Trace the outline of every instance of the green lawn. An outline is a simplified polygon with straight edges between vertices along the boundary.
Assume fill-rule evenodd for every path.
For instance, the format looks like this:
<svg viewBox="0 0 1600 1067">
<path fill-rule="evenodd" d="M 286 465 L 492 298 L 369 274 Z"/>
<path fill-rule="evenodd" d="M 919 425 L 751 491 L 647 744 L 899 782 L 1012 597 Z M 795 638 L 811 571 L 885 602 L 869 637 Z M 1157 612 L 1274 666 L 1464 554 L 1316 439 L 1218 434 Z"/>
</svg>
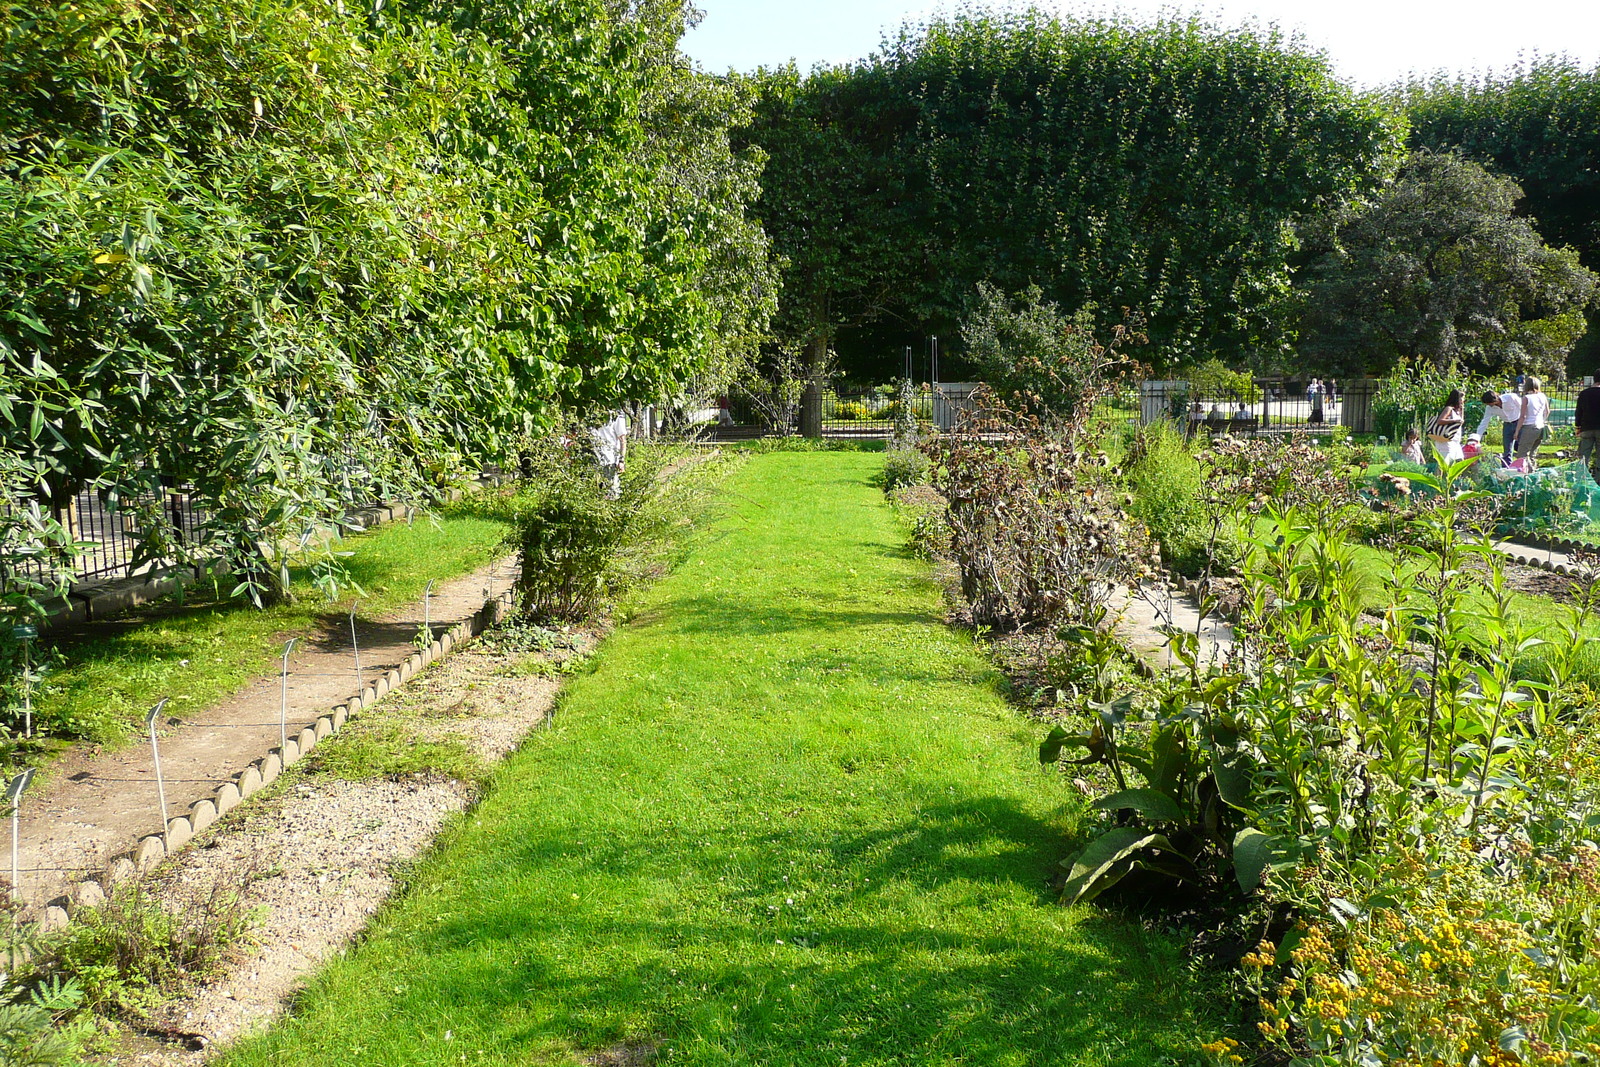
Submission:
<svg viewBox="0 0 1600 1067">
<path fill-rule="evenodd" d="M 1034 757 L 1040 730 L 1003 702 L 993 670 L 969 640 L 940 624 L 941 599 L 871 481 L 883 458 L 855 451 L 754 455 L 726 484 L 727 509 L 675 571 L 632 604 L 633 616 L 604 646 L 592 673 L 573 679 L 554 722 L 501 768 L 483 805 L 453 826 L 363 941 L 314 980 L 290 1019 L 231 1052 L 226 1064 L 499 1065 L 647 1062 L 699 1064 L 1146 1065 L 1200 1062 L 1195 1045 L 1215 1029 L 1173 944 L 1094 911 L 1060 909 L 1047 882 L 1078 839 L 1078 802 Z"/>
<path fill-rule="evenodd" d="M 297 575 L 295 603 L 259 610 L 239 601 L 220 598 L 208 587 L 142 609 L 125 620 L 95 625 L 58 641 L 60 660 L 35 698 L 36 714 L 49 733 L 114 744 L 127 738 L 148 707 L 166 695 L 174 714 L 193 715 L 275 668 L 286 638 L 314 632 L 330 606 L 303 576 Z M 495 556 L 508 528 L 500 521 L 451 512 L 442 518 L 417 517 L 413 523 L 396 522 L 345 540 L 340 550 L 351 552 L 345 566 L 366 595 L 360 606 L 361 617 L 378 617 L 420 597 L 429 577 L 442 581 L 473 570 Z M 341 625 L 355 591 L 347 590 L 336 620 Z"/>
</svg>

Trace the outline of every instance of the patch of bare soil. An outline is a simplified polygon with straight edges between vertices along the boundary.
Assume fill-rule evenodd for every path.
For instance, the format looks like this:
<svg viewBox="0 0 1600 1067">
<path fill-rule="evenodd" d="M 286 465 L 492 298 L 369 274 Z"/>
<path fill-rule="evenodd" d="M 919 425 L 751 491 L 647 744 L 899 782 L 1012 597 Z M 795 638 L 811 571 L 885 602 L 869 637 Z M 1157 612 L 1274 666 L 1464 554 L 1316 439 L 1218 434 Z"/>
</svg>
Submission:
<svg viewBox="0 0 1600 1067">
<path fill-rule="evenodd" d="M 394 870 L 426 849 L 449 817 L 470 807 L 477 788 L 470 782 L 440 776 L 410 775 L 347 781 L 326 770 L 297 768 L 272 789 L 239 808 L 158 872 L 150 891 L 170 907 L 210 894 L 215 886 L 238 891 L 241 871 L 257 872 L 242 889 L 244 907 L 260 915 L 249 941 L 228 969 L 185 997 L 169 1001 L 131 1035 L 93 1061 L 105 1064 L 187 1067 L 207 1061 L 210 1051 L 272 1021 L 315 968 L 345 948 L 394 889 Z M 487 764 L 502 759 L 548 717 L 563 677 L 562 663 L 592 647 L 593 636 L 577 635 L 567 646 L 530 654 L 476 644 L 439 663 L 348 728 L 352 737 L 369 718 L 419 740 L 455 740 Z M 629 1050 L 629 1058 L 597 1060 L 606 1063 L 646 1063 Z M 323 743 L 331 751 L 339 737 Z"/>
</svg>

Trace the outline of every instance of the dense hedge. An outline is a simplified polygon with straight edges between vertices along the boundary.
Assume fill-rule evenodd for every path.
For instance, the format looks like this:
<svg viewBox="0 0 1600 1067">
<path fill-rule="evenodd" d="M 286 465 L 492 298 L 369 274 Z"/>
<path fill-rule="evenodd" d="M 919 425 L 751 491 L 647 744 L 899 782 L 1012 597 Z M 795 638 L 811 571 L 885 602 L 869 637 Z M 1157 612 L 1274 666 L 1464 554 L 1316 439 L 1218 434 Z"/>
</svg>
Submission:
<svg viewBox="0 0 1600 1067">
<path fill-rule="evenodd" d="M 1033 284 L 1070 310 L 1095 302 L 1103 324 L 1118 320 L 1128 306 L 1147 315 L 1153 360 L 1168 364 L 1211 354 L 1260 362 L 1281 351 L 1295 217 L 1374 181 L 1399 135 L 1393 117 L 1373 102 L 1359 100 L 1329 74 L 1324 60 L 1273 34 L 1218 30 L 1195 21 L 1059 20 L 1045 15 L 968 12 L 910 29 L 862 64 L 801 74 L 791 69 L 765 73 L 751 139 L 771 154 L 758 210 L 776 246 L 788 259 L 780 321 L 795 343 L 818 343 L 850 325 L 876 319 L 900 326 L 908 344 L 928 331 L 950 337 L 983 279 L 1013 293 Z"/>
<path fill-rule="evenodd" d="M 726 350 L 718 324 L 749 343 L 772 297 L 726 283 L 727 276 L 765 277 L 765 243 L 742 215 L 754 165 L 729 154 L 725 132 L 745 104 L 705 79 L 686 79 L 675 47 L 687 9 L 675 0 L 619 6 L 600 0 L 411 0 L 358 10 L 335 0 L 266 0 L 244 5 L 53 0 L 5 7 L 0 50 L 0 448 L 27 458 L 41 494 L 60 502 L 91 484 L 128 509 L 159 479 L 187 481 L 211 516 L 204 544 L 271 585 L 273 543 L 300 534 L 347 501 L 379 492 L 418 496 L 498 457 L 557 406 L 663 397 Z M 151 514 L 151 553 L 177 551 Z"/>
</svg>

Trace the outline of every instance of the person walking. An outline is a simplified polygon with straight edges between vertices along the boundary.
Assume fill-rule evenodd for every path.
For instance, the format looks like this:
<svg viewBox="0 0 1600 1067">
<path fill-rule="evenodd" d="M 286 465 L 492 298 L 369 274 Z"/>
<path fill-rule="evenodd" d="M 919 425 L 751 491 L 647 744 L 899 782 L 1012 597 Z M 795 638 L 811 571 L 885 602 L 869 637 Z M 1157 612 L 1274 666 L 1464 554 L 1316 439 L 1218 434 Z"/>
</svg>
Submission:
<svg viewBox="0 0 1600 1067">
<path fill-rule="evenodd" d="M 1441 411 L 1429 424 L 1427 434 L 1439 457 L 1442 469 L 1452 464 L 1461 461 L 1464 457 L 1462 445 L 1462 432 L 1464 423 L 1463 406 L 1463 395 L 1459 389 L 1453 389 L 1449 394 Z"/>
<path fill-rule="evenodd" d="M 608 499 L 617 500 L 620 496 L 620 475 L 624 471 L 629 425 L 627 417 L 621 410 L 617 410 L 601 425 L 590 430 L 594 456 L 599 468 L 605 494 Z"/>
<path fill-rule="evenodd" d="M 1503 446 L 1502 451 L 1504 464 L 1509 464 L 1513 455 L 1517 432 L 1522 415 L 1522 396 L 1516 390 L 1508 390 L 1502 393 L 1485 391 L 1481 398 L 1485 406 L 1485 412 L 1475 432 L 1481 438 L 1486 431 L 1492 418 L 1499 417 L 1502 423 Z"/>
<path fill-rule="evenodd" d="M 1540 378 L 1529 375 L 1525 380 L 1522 401 L 1522 416 L 1517 435 L 1516 458 L 1525 461 L 1524 470 L 1531 471 L 1537 465 L 1537 451 L 1546 433 L 1550 408 L 1549 397 L 1543 393 Z"/>
<path fill-rule="evenodd" d="M 1586 387 L 1577 395 L 1574 417 L 1574 423 L 1577 435 L 1577 453 L 1579 461 L 1587 463 L 1592 472 L 1595 468 L 1597 447 L 1600 443 L 1600 384 L 1591 376 Z"/>
</svg>

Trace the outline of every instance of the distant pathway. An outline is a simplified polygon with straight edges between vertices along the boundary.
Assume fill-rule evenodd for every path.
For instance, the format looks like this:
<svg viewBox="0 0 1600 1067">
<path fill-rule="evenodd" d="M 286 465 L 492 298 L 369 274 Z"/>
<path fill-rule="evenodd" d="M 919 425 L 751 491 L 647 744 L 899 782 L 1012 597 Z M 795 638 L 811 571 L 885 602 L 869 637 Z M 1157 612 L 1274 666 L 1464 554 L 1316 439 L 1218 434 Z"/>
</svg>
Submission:
<svg viewBox="0 0 1600 1067">
<path fill-rule="evenodd" d="M 1003 701 L 995 672 L 969 639 L 941 624 L 942 598 L 873 484 L 881 454 L 779 453 L 753 457 L 726 484 L 727 511 L 674 573 L 646 593 L 598 654 L 595 672 L 572 679 L 554 719 L 501 768 L 494 790 L 411 876 L 409 891 L 299 1000 L 298 1018 L 232 1052 L 227 1064 L 639 1064 L 884 1065 L 1025 1067 L 1193 1063 L 1209 1026 L 1187 970 L 1170 942 L 1105 914 L 1058 906 L 1052 883 L 1084 833 L 1082 802 L 1059 772 L 1040 770 L 1035 753 L 1043 729 Z"/>
</svg>

